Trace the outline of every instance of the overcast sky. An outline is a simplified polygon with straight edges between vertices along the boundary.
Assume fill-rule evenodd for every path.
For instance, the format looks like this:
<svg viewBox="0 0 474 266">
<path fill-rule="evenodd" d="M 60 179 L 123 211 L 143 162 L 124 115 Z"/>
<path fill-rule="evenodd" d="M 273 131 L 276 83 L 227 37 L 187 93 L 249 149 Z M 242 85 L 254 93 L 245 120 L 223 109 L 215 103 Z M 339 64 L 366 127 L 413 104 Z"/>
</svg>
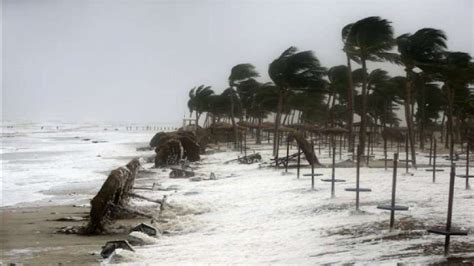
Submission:
<svg viewBox="0 0 474 266">
<path fill-rule="evenodd" d="M 329 67 L 345 63 L 340 36 L 341 28 L 347 24 L 368 16 L 377 15 L 392 21 L 396 36 L 425 27 L 439 28 L 447 32 L 449 49 L 474 53 L 473 4 L 472 0 L 420 1 L 413 0 L 397 1 L 380 0 L 314 1 L 209 1 L 187 0 L 168 1 L 122 0 L 73 0 L 53 1 L 31 0 L 3 0 L 2 5 L 2 116 L 4 120 L 25 120 L 44 121 L 49 120 L 82 121 L 179 122 L 187 110 L 187 93 L 194 86 L 201 84 L 211 85 L 218 93 L 225 88 L 231 67 L 240 63 L 253 63 L 261 74 L 261 82 L 270 81 L 267 72 L 269 63 L 291 45 L 303 50 L 313 50 L 324 66 Z M 393 75 L 402 74 L 402 67 L 386 64 L 385 68 Z M 375 65 L 369 63 L 368 67 L 374 69 Z"/>
</svg>

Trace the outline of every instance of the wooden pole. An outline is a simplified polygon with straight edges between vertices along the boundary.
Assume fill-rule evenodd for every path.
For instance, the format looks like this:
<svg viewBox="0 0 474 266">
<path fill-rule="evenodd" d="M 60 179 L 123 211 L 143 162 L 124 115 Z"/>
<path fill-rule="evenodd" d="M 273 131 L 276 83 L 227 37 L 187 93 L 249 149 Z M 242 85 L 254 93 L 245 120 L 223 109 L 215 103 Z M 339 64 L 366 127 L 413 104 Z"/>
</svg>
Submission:
<svg viewBox="0 0 474 266">
<path fill-rule="evenodd" d="M 469 173 L 469 169 L 470 153 L 470 148 L 471 148 L 469 143 L 467 144 L 466 157 L 466 179 L 465 188 L 468 189 L 470 188 L 469 180 L 470 178 Z"/>
<path fill-rule="evenodd" d="M 436 181 L 436 165 L 437 149 L 437 142 L 436 137 L 433 141 L 433 173 L 432 182 L 435 183 Z"/>
<path fill-rule="evenodd" d="M 384 139 L 384 162 L 385 170 L 387 170 L 387 141 L 385 137 Z"/>
<path fill-rule="evenodd" d="M 286 173 L 288 172 L 289 156 L 289 141 L 287 137 L 286 146 L 286 157 L 285 172 Z"/>
<path fill-rule="evenodd" d="M 301 157 L 300 155 L 301 149 L 299 145 L 297 143 L 298 147 L 298 151 L 297 162 L 297 179 L 299 179 L 300 175 L 300 157 Z"/>
<path fill-rule="evenodd" d="M 311 186 L 313 190 L 314 188 L 314 165 L 315 164 L 311 163 L 311 171 L 312 184 Z M 312 139 L 311 145 L 312 143 L 312 149 L 314 154 L 314 142 Z"/>
<path fill-rule="evenodd" d="M 247 134 L 245 131 L 244 136 L 244 155 L 246 158 L 247 154 Z"/>
<path fill-rule="evenodd" d="M 393 166 L 393 170 L 392 189 L 391 209 L 390 222 L 390 230 L 393 230 L 394 225 L 395 209 L 395 199 L 396 191 L 397 173 L 397 169 L 398 153 L 395 153 L 394 155 Z"/>
<path fill-rule="evenodd" d="M 360 143 L 359 146 L 357 148 L 357 157 L 356 174 L 356 210 L 359 211 L 359 199 L 360 181 L 360 162 L 361 156 L 359 150 L 360 152 Z"/>
<path fill-rule="evenodd" d="M 432 163 L 432 159 L 433 151 L 432 152 L 433 146 L 433 136 L 431 136 L 430 141 L 430 145 L 429 160 L 429 165 L 433 164 Z"/>
<path fill-rule="evenodd" d="M 331 197 L 334 198 L 335 196 L 335 167 L 336 149 L 336 145 L 333 145 L 332 163 L 332 174 L 331 191 Z"/>
<path fill-rule="evenodd" d="M 453 203 L 454 190 L 455 176 L 455 164 L 452 164 L 451 168 L 450 177 L 449 197 L 448 204 L 448 212 L 447 217 L 446 232 L 450 232 L 451 230 L 452 217 Z M 445 251 L 444 253 L 446 257 L 449 254 L 450 242 L 450 234 L 447 234 L 445 240 Z"/>
<path fill-rule="evenodd" d="M 409 143 L 408 140 L 408 134 L 406 134 L 405 143 L 406 160 L 405 162 L 406 174 L 410 173 L 409 172 L 408 167 L 409 159 L 408 144 Z"/>
</svg>

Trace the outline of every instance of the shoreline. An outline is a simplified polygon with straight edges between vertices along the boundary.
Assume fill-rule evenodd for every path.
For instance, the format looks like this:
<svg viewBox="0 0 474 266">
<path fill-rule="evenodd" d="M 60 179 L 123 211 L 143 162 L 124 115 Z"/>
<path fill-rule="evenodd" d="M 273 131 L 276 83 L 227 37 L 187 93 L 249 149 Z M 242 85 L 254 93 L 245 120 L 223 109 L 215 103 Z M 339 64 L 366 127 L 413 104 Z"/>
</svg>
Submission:
<svg viewBox="0 0 474 266">
<path fill-rule="evenodd" d="M 314 230 L 326 231 L 319 228 L 326 219 L 335 219 L 335 225 L 344 226 L 348 230 L 358 230 L 357 222 L 347 224 L 347 218 L 358 220 L 363 217 L 354 216 L 349 207 L 352 203 L 352 194 L 338 193 L 341 202 L 330 202 L 324 190 L 328 189 L 327 185 L 319 184 L 315 194 L 308 188 L 310 179 L 301 177 L 300 183 L 293 177 L 282 175 L 284 168 L 276 169 L 269 167 L 261 168 L 257 165 L 223 164 L 227 159 L 239 156 L 237 151 L 223 150 L 217 153 L 207 152 L 202 161 L 196 164 L 197 173 L 206 177 L 211 170 L 220 178 L 216 181 L 192 182 L 187 179 L 169 179 L 165 169 L 149 169 L 136 179 L 136 186 L 148 186 L 153 182 L 158 182 L 168 187 L 172 185 L 180 187 L 172 199 L 178 204 L 186 204 L 191 208 L 197 208 L 201 203 L 213 210 L 201 216 L 191 216 L 196 219 L 197 225 L 191 223 L 180 225 L 200 227 L 198 232 L 169 237 L 160 240 L 155 250 L 167 249 L 169 254 L 161 254 L 164 263 L 172 263 L 186 252 L 178 250 L 181 244 L 188 243 L 193 248 L 201 250 L 200 243 L 192 243 L 197 235 L 204 238 L 204 243 L 215 250 L 207 251 L 217 256 L 225 256 L 218 243 L 230 237 L 230 243 L 240 246 L 231 236 L 240 236 L 246 239 L 245 232 L 255 230 L 265 235 L 269 241 L 274 238 L 272 230 L 262 231 L 256 225 L 246 224 L 245 219 L 254 219 L 252 215 L 241 221 L 228 220 L 222 213 L 231 212 L 238 217 L 249 210 L 251 214 L 258 205 L 275 201 L 275 207 L 279 206 L 278 217 L 284 213 L 291 214 L 283 217 L 290 225 L 282 224 L 270 218 L 272 213 L 258 215 L 258 221 L 286 232 L 288 226 L 302 235 L 312 234 Z M 90 236 L 56 233 L 54 232 L 64 226 L 82 225 L 86 221 L 58 222 L 53 219 L 71 216 L 83 217 L 89 214 L 89 199 L 77 200 L 77 194 L 62 194 L 74 201 L 74 204 L 55 204 L 62 201 L 56 194 L 57 201 L 46 200 L 42 202 L 28 203 L 12 206 L 0 207 L 1 221 L 0 227 L 2 259 L 0 263 L 47 264 L 99 264 L 103 261 L 100 255 L 101 247 L 109 240 L 127 239 L 128 232 L 106 235 Z M 312 261 L 311 256 L 316 256 L 314 260 L 320 261 L 319 254 L 307 256 L 310 250 L 300 252 L 298 246 L 287 246 L 288 242 L 282 240 L 280 248 L 286 246 L 293 255 L 293 259 L 304 264 Z M 372 178 L 375 169 L 384 168 L 384 161 L 374 160 L 369 167 L 362 167 L 368 178 Z M 437 219 L 425 220 L 427 213 L 423 215 L 412 213 L 428 226 L 435 221 L 442 222 L 445 216 L 443 203 L 441 213 L 436 213 Z M 149 218 L 118 219 L 115 225 L 133 226 L 141 222 L 149 222 Z M 323 154 L 320 158 L 326 167 L 319 167 L 319 171 L 329 175 L 331 165 L 328 157 Z M 237 192 L 233 195 L 229 194 L 235 186 L 244 186 L 251 196 L 247 199 Z M 372 199 L 363 199 L 371 206 L 386 199 L 384 195 L 374 195 Z M 224 262 L 223 258 L 204 258 L 197 255 L 196 259 L 201 262 L 217 263 Z M 380 221 L 376 209 L 366 214 L 375 226 Z M 339 161 L 337 173 L 343 175 L 353 166 L 344 167 L 345 161 Z M 209 226 L 217 221 L 224 228 L 216 227 L 221 235 L 217 235 Z M 451 258 L 452 262 L 474 261 L 470 255 L 461 259 Z M 294 219 L 293 214 L 308 222 L 307 224 L 293 223 Z M 265 146 L 257 150 L 268 157 L 271 151 Z M 143 191 L 147 196 L 158 197 L 162 192 Z M 391 170 L 378 172 L 377 176 L 391 176 Z M 228 203 L 212 202 L 213 198 L 226 200 L 230 196 Z M 318 245 L 306 239 L 307 244 L 318 250 Z M 138 255 L 147 256 L 146 250 L 137 249 Z M 415 188 L 408 186 L 404 190 L 413 191 L 407 195 L 412 195 Z M 264 255 L 259 262 L 271 262 Z M 271 242 L 254 239 L 255 244 Z M 272 195 L 287 196 L 282 201 Z M 415 207 L 419 204 L 410 199 L 410 205 Z M 250 256 L 255 259 L 261 258 L 252 252 Z M 67 188 L 59 192 L 69 192 L 75 189 Z M 273 190 L 274 194 L 265 194 L 268 189 Z M 425 257 L 427 259 L 438 256 L 433 254 Z M 380 255 L 374 254 L 374 259 L 381 259 Z M 263 249 L 270 255 L 274 251 Z M 226 227 L 229 222 L 235 229 Z M 244 263 L 253 260 L 236 260 Z M 389 191 L 383 183 L 383 191 Z M 322 242 L 328 236 L 322 234 Z M 429 175 L 420 170 L 420 175 Z M 289 185 L 293 186 L 289 190 L 284 187 Z M 237 177 L 232 176 L 233 171 L 237 173 Z M 440 238 L 432 238 L 438 243 Z M 462 239 L 457 239 L 462 243 L 467 243 Z M 303 171 L 309 171 L 306 165 Z M 280 262 L 289 262 L 283 258 Z M 183 263 L 192 261 L 183 259 Z M 345 262 L 344 257 L 338 261 Z M 402 163 L 400 170 L 405 169 Z M 239 226 L 244 231 L 238 231 Z M 295 208 L 300 211 L 294 213 Z M 317 229 L 313 229 L 313 222 Z M 179 257 L 172 258 L 173 254 Z M 328 246 L 328 250 L 334 247 Z"/>
<path fill-rule="evenodd" d="M 101 246 L 110 240 L 120 239 L 126 237 L 128 233 L 91 236 L 86 236 L 71 234 L 56 233 L 54 232 L 65 226 L 78 226 L 83 224 L 87 221 L 53 221 L 57 219 L 70 216 L 77 217 L 83 217 L 89 214 L 89 207 L 75 207 L 71 205 L 64 205 L 60 206 L 23 207 L 1 208 L 0 211 L 1 218 L 0 227 L 0 234 L 2 237 L 0 241 L 2 255 L 1 264 L 15 263 L 39 265 L 60 263 L 68 265 L 75 264 L 100 264 L 101 260 L 100 254 Z M 140 222 L 139 219 L 122 219 L 119 223 L 125 225 L 132 225 Z"/>
</svg>

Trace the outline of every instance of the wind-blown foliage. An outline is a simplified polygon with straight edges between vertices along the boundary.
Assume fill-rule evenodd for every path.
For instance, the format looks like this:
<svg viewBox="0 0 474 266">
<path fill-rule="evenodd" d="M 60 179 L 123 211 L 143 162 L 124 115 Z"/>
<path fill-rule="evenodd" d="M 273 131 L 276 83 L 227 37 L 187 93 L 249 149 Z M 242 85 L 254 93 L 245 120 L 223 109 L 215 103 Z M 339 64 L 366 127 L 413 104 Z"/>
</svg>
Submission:
<svg viewBox="0 0 474 266">
<path fill-rule="evenodd" d="M 297 47 L 291 47 L 286 50 L 276 59 L 270 64 L 268 72 L 270 77 L 278 89 L 279 93 L 278 107 L 276 112 L 274 138 L 274 155 L 278 156 L 278 130 L 280 123 L 283 106 L 283 100 L 287 95 L 289 91 L 308 90 L 318 91 L 327 83 L 322 79 L 326 71 L 321 65 L 318 59 L 314 55 L 312 51 L 306 51 L 298 52 Z"/>
</svg>

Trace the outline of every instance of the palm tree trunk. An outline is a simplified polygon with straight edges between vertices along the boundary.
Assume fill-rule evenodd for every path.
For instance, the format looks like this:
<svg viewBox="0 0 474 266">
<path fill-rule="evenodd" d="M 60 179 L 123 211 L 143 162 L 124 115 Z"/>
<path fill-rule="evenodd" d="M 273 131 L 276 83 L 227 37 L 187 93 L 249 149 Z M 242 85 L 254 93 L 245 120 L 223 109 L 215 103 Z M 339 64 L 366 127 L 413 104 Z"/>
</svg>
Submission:
<svg viewBox="0 0 474 266">
<path fill-rule="evenodd" d="M 262 119 L 260 116 L 258 119 L 258 126 L 256 130 L 256 144 L 261 144 L 261 131 Z"/>
<path fill-rule="evenodd" d="M 330 106 L 332 99 L 332 98 L 334 94 L 334 90 L 332 90 L 328 98 L 326 105 L 326 119 L 325 123 L 327 127 L 330 121 L 330 107 L 332 106 Z"/>
<path fill-rule="evenodd" d="M 279 140 L 279 135 L 278 133 L 280 124 L 282 108 L 283 106 L 283 93 L 281 90 L 279 93 L 279 97 L 276 116 L 275 118 L 274 129 L 273 152 L 273 156 L 275 157 L 278 157 Z"/>
<path fill-rule="evenodd" d="M 453 163 L 454 149 L 454 138 L 453 119 L 453 115 L 454 95 L 454 91 L 449 84 L 446 84 L 446 89 L 448 96 L 448 130 L 449 130 L 447 134 L 449 137 L 449 150 L 451 163 Z"/>
<path fill-rule="evenodd" d="M 237 149 L 238 137 L 238 132 L 237 127 L 235 122 L 234 111 L 234 98 L 232 94 L 232 92 L 230 97 L 231 99 L 231 118 L 234 134 L 234 149 Z"/>
<path fill-rule="evenodd" d="M 348 142 L 348 151 L 352 151 L 354 145 L 352 136 L 353 132 L 353 115 L 354 117 L 353 100 L 354 102 L 353 95 L 354 85 L 353 81 L 351 65 L 351 61 L 348 54 L 346 54 L 347 58 L 348 74 L 349 81 L 348 96 L 348 114 L 347 121 L 348 137 L 349 135 Z"/>
<path fill-rule="evenodd" d="M 366 126 L 367 114 L 367 74 L 366 61 L 367 60 L 363 59 L 361 60 L 362 64 L 363 73 L 362 92 L 362 107 L 361 118 L 359 136 L 359 142 L 358 155 L 363 155 L 365 150 L 366 129 L 367 125 Z"/>
<path fill-rule="evenodd" d="M 421 116 L 420 127 L 419 132 L 420 130 L 420 148 L 424 150 L 425 135 L 424 131 L 425 127 L 425 110 L 426 106 L 425 101 L 425 84 L 423 79 L 421 90 L 422 96 Z"/>
<path fill-rule="evenodd" d="M 412 84 L 411 77 L 411 70 L 407 69 L 406 72 L 406 78 L 405 99 L 405 117 L 407 125 L 408 133 L 407 131 L 411 152 L 412 165 L 416 168 L 416 161 L 415 144 L 415 140 L 413 132 L 413 122 L 411 112 L 411 88 Z"/>
</svg>

